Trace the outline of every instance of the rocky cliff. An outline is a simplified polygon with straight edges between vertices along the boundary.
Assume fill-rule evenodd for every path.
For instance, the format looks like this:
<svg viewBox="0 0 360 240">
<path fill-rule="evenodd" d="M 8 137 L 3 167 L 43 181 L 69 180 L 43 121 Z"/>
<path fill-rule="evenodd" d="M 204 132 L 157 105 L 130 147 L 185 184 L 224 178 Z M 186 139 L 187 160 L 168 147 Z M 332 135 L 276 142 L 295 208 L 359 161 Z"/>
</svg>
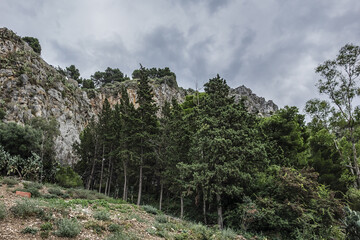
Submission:
<svg viewBox="0 0 360 240">
<path fill-rule="evenodd" d="M 0 28 L 0 107 L 6 111 L 6 116 L 5 121 L 13 121 L 21 123 L 25 123 L 33 117 L 56 118 L 59 123 L 60 135 L 56 141 L 56 149 L 57 155 L 60 161 L 70 163 L 75 161 L 76 157 L 72 150 L 73 143 L 79 139 L 79 134 L 91 118 L 99 113 L 105 99 L 108 99 L 111 105 L 118 103 L 121 97 L 120 93 L 121 88 L 125 85 L 131 101 L 135 104 L 137 96 L 137 81 L 131 80 L 125 82 L 107 85 L 104 87 L 91 91 L 85 91 L 79 88 L 77 82 L 62 75 L 53 67 L 47 63 L 13 32 L 5 28 Z M 248 89 L 243 86 L 230 91 L 237 101 L 238 100 L 245 97 L 245 103 L 250 111 L 261 115 L 266 116 L 277 110 L 277 106 L 271 101 L 266 102 L 264 98 L 259 98 Z M 161 107 L 165 102 L 175 98 L 180 102 L 184 101 L 186 92 L 182 88 L 152 81 L 152 87 L 156 104 Z"/>
</svg>

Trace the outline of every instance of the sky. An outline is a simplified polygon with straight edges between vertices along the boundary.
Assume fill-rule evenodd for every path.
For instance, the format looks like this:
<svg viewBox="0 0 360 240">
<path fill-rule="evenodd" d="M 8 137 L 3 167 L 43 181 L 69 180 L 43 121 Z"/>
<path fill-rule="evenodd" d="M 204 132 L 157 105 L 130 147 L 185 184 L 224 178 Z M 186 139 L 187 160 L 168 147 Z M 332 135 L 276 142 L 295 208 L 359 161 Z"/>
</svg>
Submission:
<svg viewBox="0 0 360 240">
<path fill-rule="evenodd" d="M 104 71 L 107 67 L 118 68 L 130 77 L 133 70 L 139 68 L 139 63 L 148 68 L 154 67 L 161 68 L 168 67 L 176 73 L 179 86 L 186 88 L 202 89 L 204 83 L 218 74 L 225 79 L 230 87 L 235 88 L 242 85 L 251 88 L 254 93 L 268 100 L 273 100 L 280 108 L 286 105 L 299 107 L 301 112 L 307 100 L 320 96 L 315 85 L 320 77 L 315 73 L 315 68 L 326 60 L 335 58 L 340 48 L 349 42 L 360 46 L 360 0 L 162 0 L 4 0 L 0 0 L 0 27 L 7 27 L 19 35 L 36 37 L 40 41 L 43 59 L 52 65 L 64 68 L 73 64 L 79 69 L 82 77 L 89 78 L 95 71 Z"/>
</svg>

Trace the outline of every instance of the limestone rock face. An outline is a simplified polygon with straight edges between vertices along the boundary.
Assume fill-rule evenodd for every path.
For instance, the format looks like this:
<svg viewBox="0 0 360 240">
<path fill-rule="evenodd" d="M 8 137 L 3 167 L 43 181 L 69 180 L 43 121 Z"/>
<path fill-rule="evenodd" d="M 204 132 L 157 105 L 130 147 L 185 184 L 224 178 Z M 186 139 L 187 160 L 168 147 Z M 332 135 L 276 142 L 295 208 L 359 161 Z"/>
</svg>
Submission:
<svg viewBox="0 0 360 240">
<path fill-rule="evenodd" d="M 137 80 L 131 80 L 120 83 L 110 84 L 95 90 L 83 90 L 78 87 L 75 80 L 67 78 L 59 73 L 55 68 L 48 64 L 12 31 L 5 28 L 0 28 L 0 107 L 6 111 L 5 121 L 13 121 L 24 124 L 34 117 L 55 118 L 59 124 L 60 135 L 56 140 L 56 151 L 58 160 L 63 163 L 76 163 L 77 158 L 73 151 L 73 144 L 79 140 L 79 135 L 92 117 L 96 117 L 101 110 L 104 100 L 108 99 L 111 106 L 120 103 L 122 87 L 126 88 L 131 102 L 137 107 L 136 101 L 137 97 Z M 266 117 L 277 110 L 277 106 L 271 101 L 266 102 L 264 98 L 258 97 L 247 88 L 243 86 L 230 91 L 237 100 L 246 97 L 246 103 L 249 110 Z M 181 103 L 185 100 L 186 91 L 176 86 L 171 86 L 151 80 L 155 103 L 161 108 L 165 102 L 174 98 Z"/>
<path fill-rule="evenodd" d="M 239 87 L 234 89 L 230 89 L 230 95 L 234 96 L 236 102 L 237 101 L 244 100 L 244 103 L 250 113 L 259 114 L 257 115 L 264 117 L 270 116 L 278 110 L 278 105 L 274 104 L 272 100 L 267 101 L 262 97 L 258 97 L 256 94 L 252 93 L 251 89 L 247 88 L 243 85 Z"/>
</svg>

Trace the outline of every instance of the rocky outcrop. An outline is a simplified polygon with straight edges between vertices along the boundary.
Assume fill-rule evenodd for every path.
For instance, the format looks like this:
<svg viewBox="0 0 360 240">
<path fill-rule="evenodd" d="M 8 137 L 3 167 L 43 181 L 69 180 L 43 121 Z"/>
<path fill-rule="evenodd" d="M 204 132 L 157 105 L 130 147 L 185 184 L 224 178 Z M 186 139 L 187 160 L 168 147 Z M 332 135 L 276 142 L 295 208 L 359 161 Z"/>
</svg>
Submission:
<svg viewBox="0 0 360 240">
<path fill-rule="evenodd" d="M 230 95 L 235 97 L 235 101 L 245 100 L 244 101 L 244 103 L 250 113 L 259 114 L 257 115 L 264 117 L 270 116 L 278 110 L 278 105 L 274 104 L 272 100 L 267 101 L 262 97 L 258 97 L 256 94 L 252 93 L 251 89 L 247 88 L 243 85 L 239 87 L 234 89 L 230 89 Z"/>
<path fill-rule="evenodd" d="M 90 119 L 101 111 L 103 102 L 108 99 L 111 105 L 119 104 L 121 97 L 121 88 L 126 87 L 130 99 L 136 107 L 137 91 L 137 81 L 133 80 L 107 85 L 98 89 L 85 91 L 79 88 L 77 82 L 62 75 L 53 67 L 47 63 L 13 32 L 5 28 L 0 28 L 0 108 L 6 110 L 6 121 L 13 121 L 24 124 L 34 117 L 56 118 L 59 123 L 60 136 L 56 140 L 56 150 L 58 159 L 62 162 L 72 163 L 77 159 L 73 152 L 72 145 L 79 140 L 79 135 Z M 249 111 L 257 113 L 263 116 L 267 116 L 277 110 L 277 106 L 271 101 L 266 102 L 264 98 L 259 98 L 248 89 L 243 86 L 230 91 L 237 100 L 245 97 L 246 103 Z M 175 98 L 181 103 L 185 98 L 185 91 L 180 88 L 153 80 L 152 85 L 155 103 L 161 108 L 165 102 Z"/>
</svg>

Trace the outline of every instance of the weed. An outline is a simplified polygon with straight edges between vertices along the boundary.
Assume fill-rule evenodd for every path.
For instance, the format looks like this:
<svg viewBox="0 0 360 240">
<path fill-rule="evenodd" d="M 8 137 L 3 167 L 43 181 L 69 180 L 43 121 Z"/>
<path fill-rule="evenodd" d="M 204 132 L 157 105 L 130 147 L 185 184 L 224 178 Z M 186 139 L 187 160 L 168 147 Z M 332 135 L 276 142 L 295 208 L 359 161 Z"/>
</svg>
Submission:
<svg viewBox="0 0 360 240">
<path fill-rule="evenodd" d="M 35 235 L 38 231 L 38 230 L 37 228 L 27 227 L 25 228 L 21 231 L 21 233 L 26 234 L 31 234 Z"/>
<path fill-rule="evenodd" d="M 15 216 L 25 218 L 31 216 L 42 216 L 44 215 L 44 211 L 38 206 L 38 202 L 33 200 L 27 199 L 22 199 L 21 201 L 17 201 L 15 205 L 10 208 L 11 211 Z"/>
<path fill-rule="evenodd" d="M 110 220 L 110 216 L 108 212 L 104 211 L 98 211 L 94 213 L 93 217 L 98 220 L 104 220 L 102 221 Z"/>
<path fill-rule="evenodd" d="M 81 231 L 81 226 L 76 219 L 61 219 L 57 222 L 58 230 L 54 234 L 60 237 L 70 237 L 68 238 L 76 237 Z"/>
</svg>

